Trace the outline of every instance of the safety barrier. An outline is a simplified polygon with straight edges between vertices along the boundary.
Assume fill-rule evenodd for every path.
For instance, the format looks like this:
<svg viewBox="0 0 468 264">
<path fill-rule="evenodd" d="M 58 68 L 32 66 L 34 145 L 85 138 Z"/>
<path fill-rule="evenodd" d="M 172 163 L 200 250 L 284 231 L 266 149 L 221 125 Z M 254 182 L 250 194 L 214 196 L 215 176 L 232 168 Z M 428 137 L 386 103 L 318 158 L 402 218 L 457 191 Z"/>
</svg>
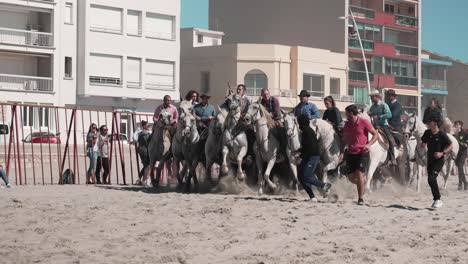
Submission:
<svg viewBox="0 0 468 264">
<path fill-rule="evenodd" d="M 118 111 L 105 111 L 80 108 L 20 104 L 0 103 L 0 164 L 3 164 L 11 183 L 16 185 L 45 184 L 64 184 L 62 177 L 65 170 L 69 169 L 73 171 L 74 176 L 72 180 L 72 184 L 85 184 L 89 162 L 86 146 L 86 138 L 90 125 L 94 123 L 99 127 L 105 124 L 111 132 L 109 142 L 109 183 L 124 184 L 134 183 L 137 179 L 142 166 L 138 153 L 138 147 L 133 138 L 143 119 L 152 125 L 152 114 Z M 174 177 L 166 177 L 166 169 L 163 173 L 162 185 L 175 181 Z"/>
</svg>

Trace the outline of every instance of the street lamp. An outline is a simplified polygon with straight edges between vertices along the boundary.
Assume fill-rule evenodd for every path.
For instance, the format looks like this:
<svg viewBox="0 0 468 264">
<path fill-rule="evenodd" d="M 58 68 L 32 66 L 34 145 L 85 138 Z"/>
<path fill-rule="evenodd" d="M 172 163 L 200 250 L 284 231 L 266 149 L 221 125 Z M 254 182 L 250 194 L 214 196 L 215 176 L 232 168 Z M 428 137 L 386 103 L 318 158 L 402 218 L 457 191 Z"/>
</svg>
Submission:
<svg viewBox="0 0 468 264">
<path fill-rule="evenodd" d="M 349 9 L 350 16 L 342 16 L 337 19 L 345 20 L 351 17 L 353 22 L 354 27 L 357 33 L 357 36 L 359 44 L 361 49 L 366 76 L 368 92 L 369 95 L 371 91 L 371 87 L 369 73 L 368 69 L 367 64 L 365 53 L 363 45 L 359 31 L 357 25 L 354 15 L 351 9 Z M 370 101 L 370 97 L 369 99 L 369 103 Z"/>
</svg>

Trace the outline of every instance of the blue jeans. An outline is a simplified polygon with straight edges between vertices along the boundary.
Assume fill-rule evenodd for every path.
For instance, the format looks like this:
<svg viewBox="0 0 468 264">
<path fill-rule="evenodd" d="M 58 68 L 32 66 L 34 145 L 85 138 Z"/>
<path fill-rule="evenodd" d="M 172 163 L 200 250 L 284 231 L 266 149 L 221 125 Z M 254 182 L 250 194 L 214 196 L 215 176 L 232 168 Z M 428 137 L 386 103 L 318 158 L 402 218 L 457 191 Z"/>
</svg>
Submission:
<svg viewBox="0 0 468 264">
<path fill-rule="evenodd" d="M 302 160 L 298 167 L 298 179 L 302 186 L 309 196 L 310 198 L 314 198 L 315 196 L 313 192 L 311 186 L 315 186 L 319 188 L 324 188 L 325 184 L 319 180 L 315 174 L 315 172 L 320 162 L 320 156 L 312 156 L 302 159 Z"/>
<path fill-rule="evenodd" d="M 87 171 L 89 176 L 91 174 L 96 172 L 96 167 L 97 163 L 98 153 L 97 151 L 92 151 L 94 150 L 90 149 L 87 151 L 87 155 L 90 161 L 90 163 Z"/>
<path fill-rule="evenodd" d="M 7 186 L 9 183 L 8 177 L 6 175 L 6 171 L 2 168 L 0 168 L 0 177 L 1 177 Z"/>
</svg>

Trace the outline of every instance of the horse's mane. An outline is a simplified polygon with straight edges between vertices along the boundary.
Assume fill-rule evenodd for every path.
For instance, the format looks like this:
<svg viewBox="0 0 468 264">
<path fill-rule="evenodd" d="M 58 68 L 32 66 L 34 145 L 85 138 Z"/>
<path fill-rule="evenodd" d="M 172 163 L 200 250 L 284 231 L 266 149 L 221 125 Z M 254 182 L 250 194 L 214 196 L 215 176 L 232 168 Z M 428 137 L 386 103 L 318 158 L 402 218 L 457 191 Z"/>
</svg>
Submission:
<svg viewBox="0 0 468 264">
<path fill-rule="evenodd" d="M 192 102 L 190 101 L 185 100 L 181 101 L 179 105 L 179 109 L 187 110 L 187 112 L 190 112 L 190 110 L 193 106 L 192 107 Z"/>
<path fill-rule="evenodd" d="M 275 123 L 272 118 L 271 114 L 268 112 L 264 106 L 258 103 L 259 106 L 263 116 L 266 118 L 267 122 L 267 126 L 270 130 L 271 129 L 275 127 Z"/>
</svg>

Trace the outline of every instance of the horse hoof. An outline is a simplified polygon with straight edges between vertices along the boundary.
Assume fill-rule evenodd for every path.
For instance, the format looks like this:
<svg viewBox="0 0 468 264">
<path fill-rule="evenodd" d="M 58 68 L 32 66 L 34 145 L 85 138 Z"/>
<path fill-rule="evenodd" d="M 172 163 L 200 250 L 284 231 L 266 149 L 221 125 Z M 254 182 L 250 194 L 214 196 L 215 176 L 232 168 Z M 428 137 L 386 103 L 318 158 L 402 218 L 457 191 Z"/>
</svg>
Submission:
<svg viewBox="0 0 468 264">
<path fill-rule="evenodd" d="M 245 178 L 245 173 L 238 173 L 238 176 L 237 177 L 239 181 L 243 181 Z"/>
<path fill-rule="evenodd" d="M 227 174 L 228 172 L 228 167 L 224 165 L 222 167 L 222 172 L 223 174 Z"/>
<path fill-rule="evenodd" d="M 263 190 L 261 187 L 258 192 L 258 193 L 261 197 L 263 194 Z"/>
<path fill-rule="evenodd" d="M 369 188 L 366 188 L 365 191 L 366 194 L 371 194 L 372 192 L 373 191 Z"/>
</svg>

